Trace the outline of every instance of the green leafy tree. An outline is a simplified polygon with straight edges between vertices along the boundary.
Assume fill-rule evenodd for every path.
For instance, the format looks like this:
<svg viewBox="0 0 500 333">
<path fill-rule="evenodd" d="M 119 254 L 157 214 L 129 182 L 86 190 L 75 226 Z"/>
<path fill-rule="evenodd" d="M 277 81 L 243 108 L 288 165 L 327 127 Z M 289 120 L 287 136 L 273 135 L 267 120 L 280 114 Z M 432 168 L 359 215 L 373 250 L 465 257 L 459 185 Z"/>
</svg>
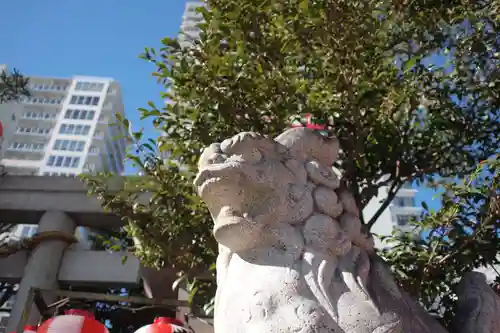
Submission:
<svg viewBox="0 0 500 333">
<path fill-rule="evenodd" d="M 401 286 L 424 305 L 428 311 L 443 319 L 445 325 L 449 325 L 454 316 L 456 295 L 455 288 L 465 273 L 477 268 L 486 267 L 492 268 L 500 263 L 500 238 L 500 154 L 480 164 L 476 171 L 462 181 L 445 183 L 440 183 L 446 190 L 442 196 L 442 208 L 436 212 L 427 210 L 422 220 L 415 222 L 415 228 L 424 229 L 430 234 L 423 239 L 415 239 L 406 234 L 396 234 L 385 239 L 395 245 L 383 253 Z M 500 281 L 499 274 L 496 282 Z"/>
<path fill-rule="evenodd" d="M 14 69 L 11 74 L 3 70 L 0 70 L 0 104 L 18 100 L 19 97 L 23 96 L 29 96 L 29 91 L 27 90 L 27 86 L 29 79 L 23 76 L 18 70 Z"/>
<path fill-rule="evenodd" d="M 199 8 L 203 18 L 200 39 L 182 48 L 176 40 L 164 38 L 159 49 L 146 48 L 142 57 L 157 66 L 153 75 L 166 87 L 163 96 L 168 103 L 159 108 L 150 102 L 149 107 L 139 110 L 142 117 L 151 119 L 155 127 L 167 133 L 162 138 L 143 140 L 143 133 L 131 131 L 136 144 L 128 155 L 144 173 L 145 186 L 136 178 L 123 193 L 112 193 L 103 181 L 88 179 L 91 190 L 101 198 L 105 206 L 126 219 L 128 233 L 136 242 L 136 253 L 145 263 L 157 266 L 172 265 L 192 279 L 214 262 L 217 248 L 211 234 L 212 220 L 206 208 L 194 192 L 191 183 L 201 148 L 242 131 L 255 131 L 272 136 L 289 126 L 291 120 L 306 113 L 327 126 L 329 135 L 336 135 L 342 146 L 341 163 L 337 163 L 362 210 L 381 186 L 389 186 L 389 196 L 372 219 L 364 222 L 368 230 L 387 206 L 403 183 L 414 181 L 418 184 L 437 175 L 461 177 L 473 171 L 479 162 L 493 155 L 499 144 L 500 53 L 498 34 L 499 1 L 442 1 L 306 0 L 207 0 L 207 8 Z M 149 201 L 141 201 L 138 197 L 147 190 L 153 194 Z M 169 162 L 157 157 L 159 151 L 170 153 Z M 123 124 L 129 128 L 133 125 L 124 118 Z"/>
</svg>

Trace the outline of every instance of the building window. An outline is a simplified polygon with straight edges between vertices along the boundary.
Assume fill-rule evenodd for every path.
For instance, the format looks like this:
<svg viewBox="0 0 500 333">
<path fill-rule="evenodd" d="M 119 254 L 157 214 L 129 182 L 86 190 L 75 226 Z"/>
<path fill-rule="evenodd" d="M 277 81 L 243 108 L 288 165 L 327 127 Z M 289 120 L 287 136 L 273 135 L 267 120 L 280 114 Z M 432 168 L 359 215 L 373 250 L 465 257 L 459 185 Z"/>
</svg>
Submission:
<svg viewBox="0 0 500 333">
<path fill-rule="evenodd" d="M 67 125 L 65 124 L 61 124 L 59 132 L 61 134 L 65 134 L 67 130 Z"/>
<path fill-rule="evenodd" d="M 91 163 L 87 163 L 86 165 L 85 163 L 84 170 L 86 172 L 94 172 L 95 170 L 95 164 Z"/>
<path fill-rule="evenodd" d="M 400 207 L 414 207 L 416 206 L 414 197 L 396 197 L 394 200 L 394 202 L 395 206 Z"/>
<path fill-rule="evenodd" d="M 40 143 L 37 143 L 33 144 L 33 149 L 36 150 L 43 150 L 45 145 L 46 144 Z"/>
<path fill-rule="evenodd" d="M 90 129 L 90 125 L 83 125 L 65 124 L 61 124 L 61 126 L 59 132 L 60 134 L 77 135 L 86 135 L 89 133 Z"/>
<path fill-rule="evenodd" d="M 74 134 L 77 135 L 81 135 L 83 131 L 83 127 L 85 126 L 80 125 L 76 125 L 75 127 Z"/>
<path fill-rule="evenodd" d="M 98 92 L 102 91 L 104 87 L 104 83 L 88 82 L 86 82 L 80 81 L 76 83 L 75 88 L 76 91 L 89 91 Z"/>
<path fill-rule="evenodd" d="M 75 168 L 79 166 L 80 161 L 80 157 L 68 156 L 57 156 L 51 155 L 53 156 L 50 156 L 47 162 L 48 167 L 49 166 L 59 167 L 70 168 Z M 57 173 L 54 174 L 58 175 Z"/>
<path fill-rule="evenodd" d="M 72 159 L 71 157 L 65 157 L 64 159 L 63 166 L 66 167 L 70 167 Z"/>
<path fill-rule="evenodd" d="M 50 129 L 38 128 L 34 127 L 30 128 L 24 127 L 18 127 L 16 130 L 17 133 L 22 133 L 32 135 L 45 135 L 50 133 Z"/>
<path fill-rule="evenodd" d="M 48 166 L 53 166 L 55 161 L 55 157 L 56 158 L 54 155 L 50 155 L 52 156 L 49 156 L 47 163 Z"/>
<path fill-rule="evenodd" d="M 83 96 L 73 95 L 70 100 L 70 104 L 77 105 L 92 105 L 96 106 L 99 104 L 100 98 L 101 97 L 93 96 Z"/>
<path fill-rule="evenodd" d="M 49 98 L 39 97 L 25 97 L 20 100 L 23 102 L 33 104 L 59 104 L 63 101 L 61 99 L 53 98 L 54 99 Z"/>
<path fill-rule="evenodd" d="M 76 151 L 80 152 L 84 151 L 85 141 L 75 140 L 59 140 L 59 139 L 55 141 L 53 148 L 53 150 L 68 151 L 72 151 L 72 152 Z"/>
<path fill-rule="evenodd" d="M 53 149 L 55 150 L 59 150 L 66 151 L 64 150 L 71 151 L 75 151 L 82 152 L 85 146 L 85 141 L 75 140 L 56 140 L 54 143 Z"/>
<path fill-rule="evenodd" d="M 77 151 L 82 152 L 84 150 L 85 142 L 83 141 L 78 141 L 77 146 Z"/>
<path fill-rule="evenodd" d="M 76 119 L 83 120 L 93 120 L 93 119 L 95 115 L 95 111 L 91 110 L 68 109 L 65 113 L 65 115 L 64 119 L 71 119 L 78 120 Z"/>
<path fill-rule="evenodd" d="M 20 238 L 27 238 L 31 237 L 37 232 L 38 228 L 38 226 L 36 225 L 34 226 L 23 226 L 21 231 Z"/>
<path fill-rule="evenodd" d="M 88 134 L 90 130 L 90 126 L 89 125 L 85 125 L 82 132 L 82 135 L 86 135 Z"/>
<path fill-rule="evenodd" d="M 62 140 L 62 143 L 60 147 L 60 150 L 65 151 L 67 150 L 69 145 L 69 141 L 67 140 Z"/>
<path fill-rule="evenodd" d="M 61 167 L 62 163 L 63 163 L 64 157 L 62 156 L 57 156 L 55 164 L 56 167 Z"/>
<path fill-rule="evenodd" d="M 16 142 L 12 142 L 9 147 L 10 150 L 27 151 L 40 151 L 44 149 L 44 144 L 42 143 L 28 143 Z"/>
<path fill-rule="evenodd" d="M 73 168 L 77 168 L 79 164 L 80 160 L 80 158 L 78 157 L 74 157 L 72 160 L 71 167 Z"/>
<path fill-rule="evenodd" d="M 53 114 L 49 112 L 39 112 L 31 111 L 27 111 L 23 114 L 23 118 L 32 119 L 42 119 L 49 120 L 54 119 L 56 118 L 56 114 Z"/>
<path fill-rule="evenodd" d="M 406 226 L 414 216 L 412 215 L 396 215 L 396 221 L 398 226 Z"/>
</svg>

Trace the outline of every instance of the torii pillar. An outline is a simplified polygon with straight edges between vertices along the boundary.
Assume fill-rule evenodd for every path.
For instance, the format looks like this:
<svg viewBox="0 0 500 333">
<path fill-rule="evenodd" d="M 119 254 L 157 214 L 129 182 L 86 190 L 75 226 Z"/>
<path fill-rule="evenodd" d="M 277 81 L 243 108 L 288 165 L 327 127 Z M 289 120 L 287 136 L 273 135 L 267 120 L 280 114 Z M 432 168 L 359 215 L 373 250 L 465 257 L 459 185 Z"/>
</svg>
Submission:
<svg viewBox="0 0 500 333">
<path fill-rule="evenodd" d="M 53 235 L 68 236 L 66 237 L 51 237 L 41 241 L 32 251 L 24 272 L 16 297 L 16 301 L 12 309 L 8 325 L 7 332 L 22 332 L 22 324 L 29 325 L 37 325 L 40 319 L 40 313 L 33 303 L 27 319 L 25 320 L 24 308 L 30 297 L 29 293 L 31 288 L 51 289 L 57 289 L 58 285 L 58 273 L 65 250 L 69 245 L 69 241 L 74 235 L 76 225 L 65 213 L 58 211 L 46 211 L 40 220 L 38 232 L 39 235 L 53 233 Z"/>
</svg>

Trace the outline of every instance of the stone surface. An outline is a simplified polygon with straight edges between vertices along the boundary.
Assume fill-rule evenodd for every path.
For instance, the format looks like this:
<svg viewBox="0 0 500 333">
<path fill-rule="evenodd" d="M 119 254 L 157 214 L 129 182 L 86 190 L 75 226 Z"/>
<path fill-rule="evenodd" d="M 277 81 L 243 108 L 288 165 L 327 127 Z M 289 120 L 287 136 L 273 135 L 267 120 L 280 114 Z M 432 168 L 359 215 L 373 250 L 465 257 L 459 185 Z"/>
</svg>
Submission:
<svg viewBox="0 0 500 333">
<path fill-rule="evenodd" d="M 31 288 L 37 288 L 49 290 L 53 289 L 57 289 L 59 268 L 65 251 L 69 244 L 63 240 L 48 240 L 42 242 L 32 251 L 24 272 L 16 297 L 16 301 L 11 312 L 7 331 L 12 332 L 17 331 L 18 326 L 24 314 L 26 302 L 31 299 L 29 296 Z M 74 233 L 76 225 L 66 214 L 56 211 L 50 211 L 44 213 L 39 223 L 39 227 L 38 232 L 52 232 L 50 231 L 62 232 L 71 237 Z M 29 325 L 37 325 L 41 315 L 33 304 L 24 324 Z M 50 303 L 54 301 L 53 295 L 47 295 L 46 298 Z"/>
<path fill-rule="evenodd" d="M 338 175 L 331 167 L 339 152 L 338 139 L 326 139 L 307 128 L 288 129 L 274 140 L 255 133 L 241 133 L 218 144 L 213 144 L 205 149 L 199 160 L 199 172 L 194 182 L 199 194 L 206 203 L 214 219 L 214 236 L 220 245 L 217 263 L 217 288 L 214 321 L 214 333 L 332 333 L 442 333 L 444 329 L 404 292 L 399 290 L 389 270 L 373 252 L 373 238 L 362 233 L 358 207 L 351 193 L 342 185 Z M 487 333 L 494 331 L 472 331 L 463 331 Z"/>
<path fill-rule="evenodd" d="M 457 315 L 454 323 L 456 332 L 465 333 L 487 333 L 500 332 L 500 299 L 498 296 L 487 283 L 485 274 L 476 272 L 471 272 L 466 274 L 459 284 L 457 292 L 459 296 L 457 304 Z"/>
</svg>

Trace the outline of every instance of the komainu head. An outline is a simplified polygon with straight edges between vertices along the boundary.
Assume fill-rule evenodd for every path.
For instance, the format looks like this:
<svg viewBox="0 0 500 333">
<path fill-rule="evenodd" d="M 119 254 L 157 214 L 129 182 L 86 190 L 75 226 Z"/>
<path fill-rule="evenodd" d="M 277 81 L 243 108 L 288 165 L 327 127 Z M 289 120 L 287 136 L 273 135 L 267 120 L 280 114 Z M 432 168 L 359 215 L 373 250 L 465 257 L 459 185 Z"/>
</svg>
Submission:
<svg viewBox="0 0 500 333">
<path fill-rule="evenodd" d="M 331 172 L 331 166 L 337 158 L 339 149 L 338 139 L 333 138 L 327 139 L 307 128 L 294 128 L 286 131 L 274 139 L 251 132 L 243 132 L 220 143 L 214 143 L 203 151 L 199 161 L 199 172 L 194 182 L 199 194 L 206 203 L 214 219 L 214 235 L 219 242 L 234 251 L 252 247 L 262 233 L 271 226 L 281 223 L 295 224 L 303 222 L 313 213 L 314 207 L 313 192 L 317 182 L 323 182 L 334 188 L 339 187 L 339 178 Z"/>
</svg>

